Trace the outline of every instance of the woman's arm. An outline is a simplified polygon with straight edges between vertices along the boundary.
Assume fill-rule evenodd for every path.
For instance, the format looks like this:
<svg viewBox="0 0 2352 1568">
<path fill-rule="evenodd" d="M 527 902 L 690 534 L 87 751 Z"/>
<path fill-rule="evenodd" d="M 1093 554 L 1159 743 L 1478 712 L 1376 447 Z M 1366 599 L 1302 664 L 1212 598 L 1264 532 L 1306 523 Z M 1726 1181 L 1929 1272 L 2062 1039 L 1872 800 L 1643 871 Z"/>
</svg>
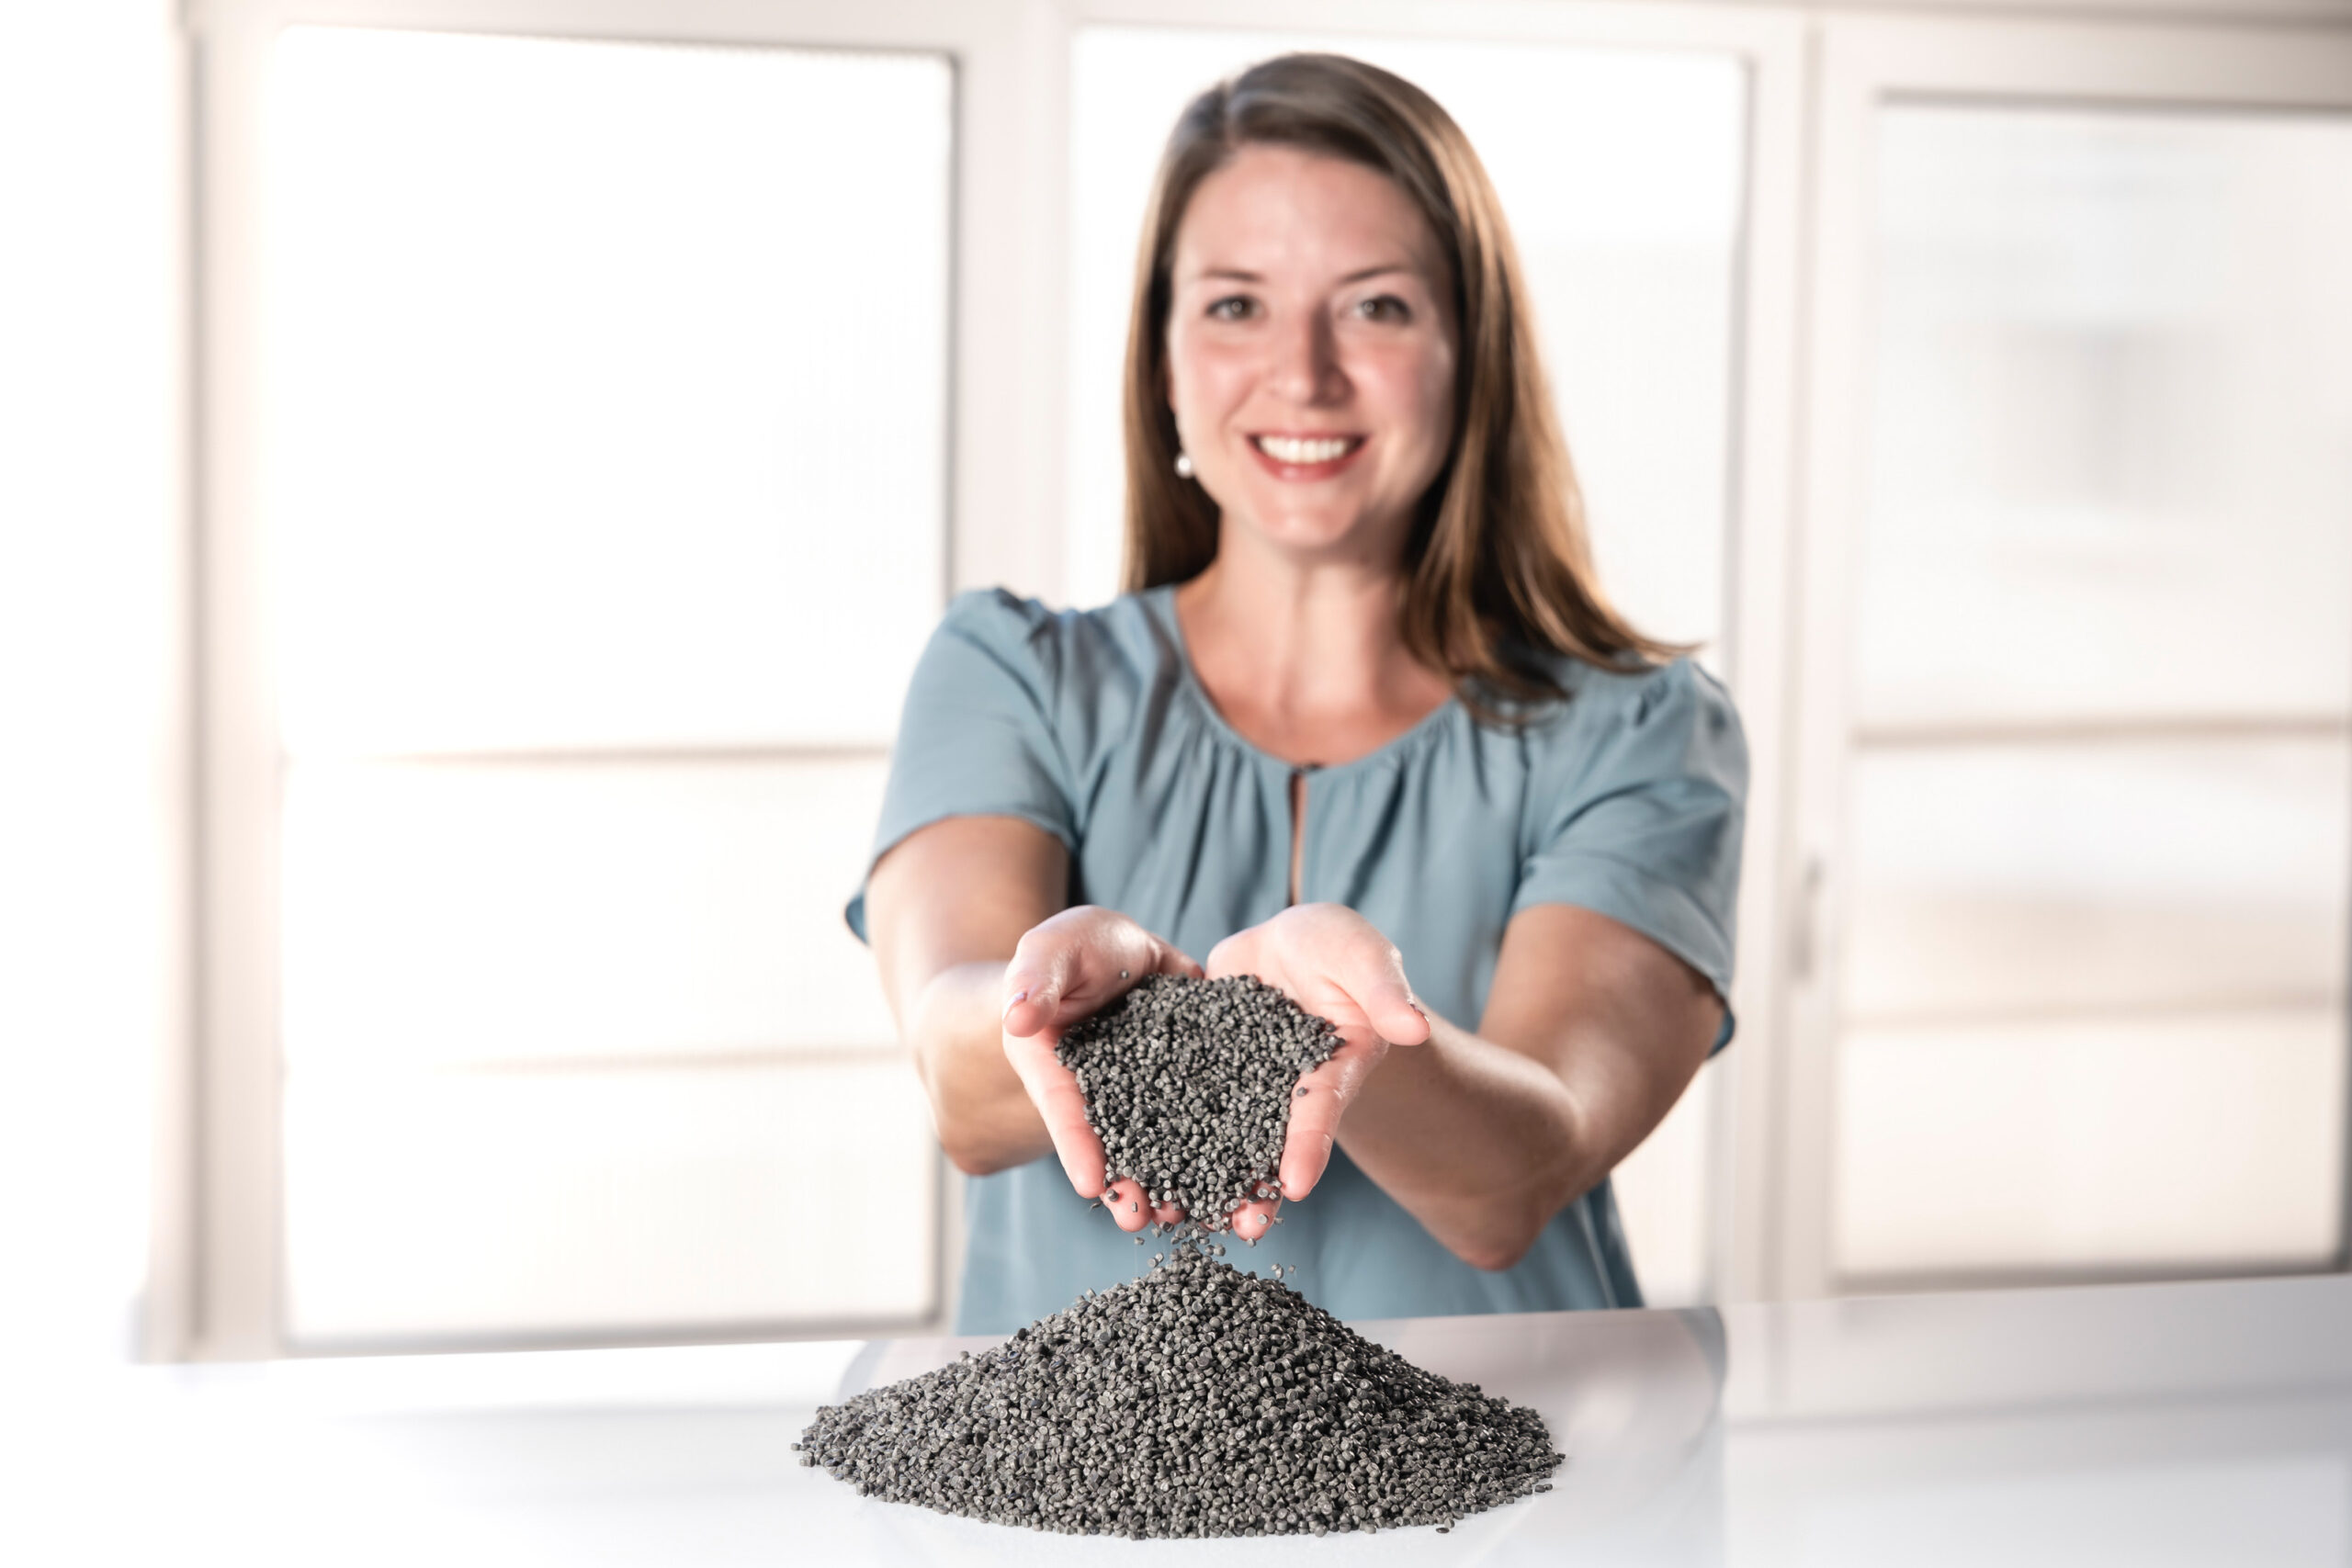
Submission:
<svg viewBox="0 0 2352 1568">
<path fill-rule="evenodd" d="M 1075 1190 L 1091 1197 L 1104 1189 L 1105 1160 L 1074 1077 L 1054 1055 L 1061 1030 L 1090 1015 L 1150 973 L 1200 976 L 1200 966 L 1118 912 L 1091 907 L 1067 908 L 1068 853 L 1057 839 L 1021 818 L 961 816 L 922 828 L 888 852 L 868 878 L 867 925 L 888 995 L 931 1102 L 936 1134 L 952 1163 L 967 1175 L 987 1175 L 1057 1152 Z M 1136 1182 L 1120 1182 L 1112 1217 L 1126 1231 L 1177 1217 L 1174 1209 L 1145 1209 Z"/>
<path fill-rule="evenodd" d="M 1598 1183 L 1660 1122 L 1702 1066 L 1720 1028 L 1724 1009 L 1708 980 L 1650 939 L 1605 916 L 1574 906 L 1547 904 L 1523 909 L 1509 925 L 1477 1034 L 1436 1018 L 1425 1046 L 1388 1053 L 1348 1111 L 1338 1139 L 1359 1166 L 1456 1256 L 1478 1268 L 1499 1270 L 1519 1261 L 1555 1213 Z"/>
<path fill-rule="evenodd" d="M 1025 820 L 1003 817 L 956 817 L 920 829 L 888 852 L 869 874 L 866 895 L 867 927 L 885 991 L 929 1098 L 938 1137 L 951 1163 L 968 1175 L 987 1174 L 1033 1160 L 1052 1147 L 1042 1118 L 1005 1055 L 1002 1032 L 1006 969 L 1024 933 L 1062 908 L 1067 900 L 1068 852 L 1057 839 Z"/>
<path fill-rule="evenodd" d="M 1299 906 L 1223 943 L 1210 957 L 1210 973 L 1254 972 L 1338 1024 L 1347 1043 L 1337 1058 L 1307 1077 L 1295 1107 L 1283 1169 L 1285 1194 L 1302 1198 L 1320 1178 L 1335 1138 L 1358 1165 L 1455 1255 L 1481 1269 L 1502 1269 L 1520 1260 L 1555 1213 L 1595 1185 L 1660 1122 L 1700 1067 L 1721 1024 L 1722 1006 L 1706 980 L 1656 942 L 1611 919 L 1575 906 L 1546 904 L 1524 909 L 1508 927 L 1485 1016 L 1476 1035 L 1412 1004 L 1397 951 L 1358 914 L 1337 906 Z"/>
</svg>

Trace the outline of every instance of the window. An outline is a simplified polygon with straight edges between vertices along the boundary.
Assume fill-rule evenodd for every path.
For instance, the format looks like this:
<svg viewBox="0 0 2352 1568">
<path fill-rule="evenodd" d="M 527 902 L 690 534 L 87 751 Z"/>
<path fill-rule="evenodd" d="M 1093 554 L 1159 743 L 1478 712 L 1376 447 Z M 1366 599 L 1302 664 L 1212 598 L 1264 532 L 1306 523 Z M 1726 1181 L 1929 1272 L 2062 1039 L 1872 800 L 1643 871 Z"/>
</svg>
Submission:
<svg viewBox="0 0 2352 1568">
<path fill-rule="evenodd" d="M 2352 390 L 2341 369 L 2352 323 L 2338 280 L 2352 269 L 2352 51 L 2341 38 L 1885 21 L 1841 28 L 1824 50 L 1803 695 L 1796 750 L 1796 897 L 1822 935 L 1793 949 L 1778 1292 L 2341 1267 L 2345 1257 L 2346 955 L 2352 879 Z"/>
<path fill-rule="evenodd" d="M 705 47 L 300 26 L 271 48 L 266 127 L 261 515 L 247 569 L 269 588 L 270 779 L 248 799 L 275 851 L 280 1335 L 296 1348 L 732 1332 L 924 1322 L 941 1304 L 941 1161 L 872 969 L 840 915 L 862 872 L 899 700 L 945 589 L 953 66 L 942 54 Z"/>
<path fill-rule="evenodd" d="M 1836 1262 L 1842 1276 L 1992 1270 L 2315 1266 L 2339 1247 L 2352 835 L 2352 411 L 2336 369 L 2352 350 L 2352 119 L 1896 103 L 1881 112 L 1871 483 L 1856 602 L 1849 921 L 1837 1078 Z"/>
</svg>

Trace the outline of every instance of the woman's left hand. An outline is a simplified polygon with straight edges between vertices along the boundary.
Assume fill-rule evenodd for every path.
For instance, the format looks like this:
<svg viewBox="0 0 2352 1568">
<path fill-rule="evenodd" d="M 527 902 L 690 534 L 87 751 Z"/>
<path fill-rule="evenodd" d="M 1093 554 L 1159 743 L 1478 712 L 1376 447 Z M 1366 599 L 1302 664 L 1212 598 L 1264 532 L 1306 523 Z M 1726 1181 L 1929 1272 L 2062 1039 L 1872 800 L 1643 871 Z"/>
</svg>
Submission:
<svg viewBox="0 0 2352 1568">
<path fill-rule="evenodd" d="M 1272 919 L 1227 938 L 1209 953 L 1205 971 L 1211 979 L 1246 973 L 1279 988 L 1306 1010 L 1330 1021 L 1342 1041 L 1331 1058 L 1302 1077 L 1295 1095 L 1279 1172 L 1283 1198 L 1302 1199 L 1318 1183 L 1327 1167 L 1341 1118 L 1392 1044 L 1412 1046 L 1427 1042 L 1431 1027 L 1410 990 L 1397 949 L 1363 916 L 1340 904 L 1293 905 Z M 1237 1233 L 1249 1239 L 1264 1234 L 1281 1200 L 1247 1204 L 1233 1216 Z"/>
</svg>

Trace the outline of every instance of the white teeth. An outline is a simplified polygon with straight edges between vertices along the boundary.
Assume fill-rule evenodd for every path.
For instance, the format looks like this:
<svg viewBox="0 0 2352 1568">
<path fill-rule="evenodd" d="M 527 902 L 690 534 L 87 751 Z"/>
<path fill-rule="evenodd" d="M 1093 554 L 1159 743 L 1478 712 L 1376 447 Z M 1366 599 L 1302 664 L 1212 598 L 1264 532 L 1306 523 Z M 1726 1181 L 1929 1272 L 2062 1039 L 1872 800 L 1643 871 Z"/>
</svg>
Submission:
<svg viewBox="0 0 2352 1568">
<path fill-rule="evenodd" d="M 1260 449 L 1279 462 L 1294 465 L 1309 465 L 1330 461 L 1347 453 L 1355 444 L 1354 439 L 1346 437 L 1313 439 L 1262 435 L 1253 438 Z"/>
</svg>

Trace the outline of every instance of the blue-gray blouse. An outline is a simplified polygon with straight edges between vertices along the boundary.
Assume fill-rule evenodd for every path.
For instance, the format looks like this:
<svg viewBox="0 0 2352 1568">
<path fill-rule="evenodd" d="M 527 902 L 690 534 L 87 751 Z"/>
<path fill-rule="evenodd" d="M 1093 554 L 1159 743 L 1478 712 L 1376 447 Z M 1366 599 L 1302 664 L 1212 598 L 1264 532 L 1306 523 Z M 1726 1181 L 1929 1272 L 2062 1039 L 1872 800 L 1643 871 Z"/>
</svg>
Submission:
<svg viewBox="0 0 2352 1568">
<path fill-rule="evenodd" d="M 1620 673 L 1562 659 L 1551 667 L 1570 695 L 1516 729 L 1481 724 L 1455 699 L 1367 757 L 1306 772 L 1301 897 L 1353 907 L 1396 943 L 1418 997 L 1464 1028 L 1479 1022 L 1507 922 L 1522 908 L 1551 902 L 1585 906 L 1648 935 L 1728 993 L 1747 760 L 1738 718 L 1723 687 L 1688 660 Z M 1001 591 L 966 592 L 954 602 L 915 671 L 892 761 L 874 857 L 924 825 L 956 815 L 1006 815 L 1033 822 L 1069 848 L 1073 902 L 1115 908 L 1199 960 L 1223 937 L 1272 918 L 1288 903 L 1293 767 L 1247 742 L 1220 716 L 1190 670 L 1170 590 L 1162 587 L 1090 611 L 1056 612 Z M 1493 1273 L 1462 1263 L 1337 1149 L 1327 1178 L 1252 1250 L 1235 1246 L 1231 1262 L 1293 1266 L 1293 1285 L 1342 1319 L 1640 1305 L 1611 1191 L 1606 1181 L 1556 1215 L 1521 1262 Z M 967 1182 L 959 1333 L 1005 1333 L 1137 1273 L 1150 1256 L 1074 1191 L 1052 1156 Z M 852 929 L 865 936 L 862 892 L 846 910 Z"/>
</svg>

